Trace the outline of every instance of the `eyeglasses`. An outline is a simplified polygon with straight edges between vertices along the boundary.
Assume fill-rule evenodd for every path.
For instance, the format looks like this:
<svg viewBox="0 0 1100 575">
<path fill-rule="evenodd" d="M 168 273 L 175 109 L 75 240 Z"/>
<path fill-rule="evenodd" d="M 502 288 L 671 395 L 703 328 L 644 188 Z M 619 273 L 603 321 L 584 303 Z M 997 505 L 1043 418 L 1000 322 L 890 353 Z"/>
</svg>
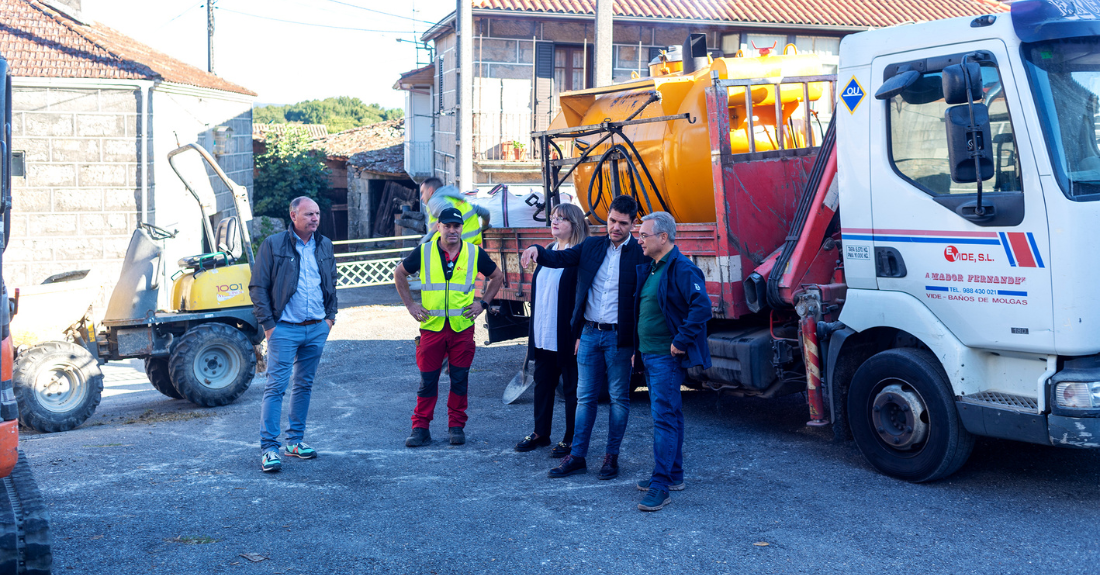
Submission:
<svg viewBox="0 0 1100 575">
<path fill-rule="evenodd" d="M 553 216 L 550 218 L 551 222 L 556 223 L 567 222 L 568 220 L 569 219 L 563 217 L 557 216 Z"/>
<path fill-rule="evenodd" d="M 639 240 L 643 241 L 651 237 L 657 237 L 663 234 L 667 234 L 665 232 L 661 232 L 661 233 L 650 235 L 651 234 L 641 233 L 639 235 Z"/>
</svg>

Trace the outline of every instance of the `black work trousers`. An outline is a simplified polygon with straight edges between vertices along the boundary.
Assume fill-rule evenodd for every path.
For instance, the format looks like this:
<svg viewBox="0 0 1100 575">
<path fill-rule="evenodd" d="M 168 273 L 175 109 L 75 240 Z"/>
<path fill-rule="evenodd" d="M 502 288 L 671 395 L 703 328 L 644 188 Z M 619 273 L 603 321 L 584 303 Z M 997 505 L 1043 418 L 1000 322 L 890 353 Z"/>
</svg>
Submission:
<svg viewBox="0 0 1100 575">
<path fill-rule="evenodd" d="M 578 371 L 576 357 L 571 349 L 557 352 L 532 347 L 534 358 L 534 432 L 540 437 L 550 438 L 557 383 L 561 378 L 565 400 L 565 414 L 566 428 L 562 443 L 571 444 L 573 439 L 576 418 Z"/>
</svg>

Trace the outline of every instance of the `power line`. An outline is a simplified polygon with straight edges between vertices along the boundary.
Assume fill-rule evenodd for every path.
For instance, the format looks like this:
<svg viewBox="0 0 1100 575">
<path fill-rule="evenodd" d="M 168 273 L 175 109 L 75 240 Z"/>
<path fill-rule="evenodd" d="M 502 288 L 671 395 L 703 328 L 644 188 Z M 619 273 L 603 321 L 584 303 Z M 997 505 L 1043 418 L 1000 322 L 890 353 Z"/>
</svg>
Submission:
<svg viewBox="0 0 1100 575">
<path fill-rule="evenodd" d="M 407 16 L 400 15 L 373 9 L 337 0 L 326 0 L 333 3 L 334 3 L 370 12 L 407 20 L 434 25 L 436 22 L 427 21 Z"/>
<path fill-rule="evenodd" d="M 397 31 L 335 26 L 303 22 L 276 18 L 238 11 L 220 6 L 216 6 L 217 10 L 222 10 L 236 14 L 261 19 L 298 25 L 333 29 L 376 33 L 403 34 L 415 34 L 415 31 Z"/>
<path fill-rule="evenodd" d="M 194 4 L 187 8 L 176 16 L 162 24 L 156 29 L 162 28 L 175 21 L 181 17 L 195 8 L 200 6 L 204 3 L 200 1 L 198 4 Z"/>
</svg>

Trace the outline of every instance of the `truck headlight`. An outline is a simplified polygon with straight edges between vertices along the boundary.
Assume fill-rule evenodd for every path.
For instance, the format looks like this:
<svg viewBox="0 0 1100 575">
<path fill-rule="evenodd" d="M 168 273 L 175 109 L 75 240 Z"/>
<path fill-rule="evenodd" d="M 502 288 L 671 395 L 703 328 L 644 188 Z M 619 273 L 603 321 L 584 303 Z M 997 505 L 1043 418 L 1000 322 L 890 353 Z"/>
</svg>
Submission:
<svg viewBox="0 0 1100 575">
<path fill-rule="evenodd" d="M 1056 405 L 1063 408 L 1089 409 L 1100 408 L 1100 382 L 1063 382 L 1056 385 L 1054 391 L 1054 400 Z"/>
</svg>

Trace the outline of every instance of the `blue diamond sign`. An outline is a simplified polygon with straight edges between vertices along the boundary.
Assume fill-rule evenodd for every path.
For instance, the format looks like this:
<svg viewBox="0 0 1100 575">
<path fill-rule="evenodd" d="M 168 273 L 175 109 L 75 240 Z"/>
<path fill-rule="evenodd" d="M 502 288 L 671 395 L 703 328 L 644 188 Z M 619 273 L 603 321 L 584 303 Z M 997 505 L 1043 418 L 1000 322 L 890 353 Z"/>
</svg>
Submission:
<svg viewBox="0 0 1100 575">
<path fill-rule="evenodd" d="M 852 78 L 842 91 L 840 98 L 852 114 L 865 97 L 865 91 L 854 76 Z"/>
</svg>

